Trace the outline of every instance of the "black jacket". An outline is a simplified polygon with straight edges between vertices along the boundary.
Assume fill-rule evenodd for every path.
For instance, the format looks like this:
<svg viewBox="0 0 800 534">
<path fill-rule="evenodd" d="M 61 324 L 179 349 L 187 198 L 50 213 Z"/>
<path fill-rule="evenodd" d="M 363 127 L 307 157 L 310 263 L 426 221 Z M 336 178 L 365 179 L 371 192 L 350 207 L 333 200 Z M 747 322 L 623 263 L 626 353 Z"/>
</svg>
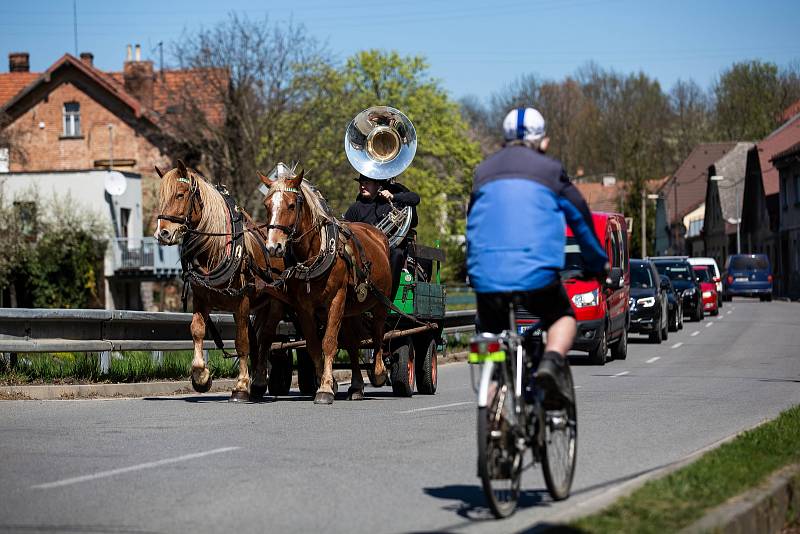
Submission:
<svg viewBox="0 0 800 534">
<path fill-rule="evenodd" d="M 344 215 L 344 220 L 352 222 L 363 222 L 375 225 L 389 213 L 391 209 L 389 202 L 382 197 L 378 196 L 377 199 L 363 199 L 360 194 L 356 200 L 348 209 Z M 393 183 L 381 188 L 387 189 L 393 194 L 393 199 L 392 203 L 397 207 L 401 208 L 407 206 L 412 206 L 412 214 L 411 229 L 417 226 L 418 220 L 415 206 L 420 203 L 420 196 L 399 183 Z"/>
</svg>

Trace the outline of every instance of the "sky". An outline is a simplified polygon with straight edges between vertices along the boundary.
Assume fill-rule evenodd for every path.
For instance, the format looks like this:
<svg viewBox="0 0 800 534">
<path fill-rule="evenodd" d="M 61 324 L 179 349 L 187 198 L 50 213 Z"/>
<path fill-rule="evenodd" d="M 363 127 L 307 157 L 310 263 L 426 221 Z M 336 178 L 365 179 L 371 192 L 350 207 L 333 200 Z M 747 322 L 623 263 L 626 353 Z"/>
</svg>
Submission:
<svg viewBox="0 0 800 534">
<path fill-rule="evenodd" d="M 404 0 L 400 2 L 348 2 L 313 0 L 296 1 L 216 0 L 76 0 L 78 52 L 93 52 L 95 65 L 104 70 L 120 71 L 128 44 L 141 43 L 144 58 L 159 62 L 158 43 L 163 42 L 167 67 L 170 63 L 169 44 L 178 40 L 184 31 L 213 26 L 233 11 L 259 21 L 267 14 L 272 22 L 300 22 L 324 45 L 338 62 L 359 50 L 370 48 L 396 50 L 404 55 L 424 55 L 430 66 L 429 72 L 455 98 L 473 95 L 485 101 L 520 76 L 532 73 L 546 79 L 562 79 L 590 61 L 623 73 L 642 71 L 658 79 L 666 90 L 679 79 L 692 79 L 705 88 L 732 62 L 756 59 L 774 62 L 781 66 L 800 59 L 800 37 L 795 28 L 800 15 L 800 0 L 678 0 L 658 1 L 636 0 L 481 0 Z M 75 53 L 73 0 L 0 0 L 0 72 L 8 71 L 8 52 L 29 51 L 32 71 L 43 71 L 66 52 Z"/>
</svg>

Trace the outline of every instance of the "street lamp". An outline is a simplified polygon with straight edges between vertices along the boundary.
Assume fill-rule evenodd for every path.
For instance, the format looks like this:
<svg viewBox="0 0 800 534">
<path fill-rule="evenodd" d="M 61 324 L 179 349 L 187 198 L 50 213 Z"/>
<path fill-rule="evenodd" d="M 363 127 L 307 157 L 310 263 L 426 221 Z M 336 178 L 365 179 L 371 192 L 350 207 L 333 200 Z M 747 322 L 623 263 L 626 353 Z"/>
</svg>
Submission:
<svg viewBox="0 0 800 534">
<path fill-rule="evenodd" d="M 641 252 L 642 252 L 641 256 L 643 259 L 647 257 L 646 248 L 646 199 L 655 200 L 659 198 L 659 194 L 646 194 L 644 188 L 641 193 Z"/>
<path fill-rule="evenodd" d="M 738 185 L 743 179 L 735 181 L 731 184 L 726 185 L 725 188 L 729 188 L 733 187 L 735 188 L 734 192 L 736 204 L 736 213 L 739 217 L 730 218 L 726 219 L 728 223 L 736 225 L 737 233 L 737 254 L 741 253 L 740 225 L 742 219 L 738 191 Z M 718 183 L 718 187 L 723 187 L 720 182 L 727 181 L 723 175 L 712 175 L 710 180 Z"/>
</svg>

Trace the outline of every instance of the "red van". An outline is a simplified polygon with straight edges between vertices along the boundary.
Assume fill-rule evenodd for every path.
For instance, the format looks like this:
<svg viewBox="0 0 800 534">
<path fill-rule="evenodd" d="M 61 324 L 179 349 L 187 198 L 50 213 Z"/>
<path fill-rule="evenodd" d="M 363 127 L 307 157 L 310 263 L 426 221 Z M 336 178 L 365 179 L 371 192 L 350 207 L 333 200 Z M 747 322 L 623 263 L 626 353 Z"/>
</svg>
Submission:
<svg viewBox="0 0 800 534">
<path fill-rule="evenodd" d="M 611 270 L 611 285 L 600 284 L 596 281 L 585 281 L 568 278 L 563 282 L 576 315 L 578 324 L 573 349 L 588 352 L 590 361 L 598 365 L 605 365 L 609 346 L 613 359 L 625 359 L 627 355 L 627 335 L 629 323 L 630 274 L 629 267 L 629 245 L 627 227 L 624 216 L 620 214 L 596 212 L 593 216 L 595 233 L 608 254 Z M 565 272 L 583 268 L 579 246 L 568 226 L 565 254 Z"/>
</svg>

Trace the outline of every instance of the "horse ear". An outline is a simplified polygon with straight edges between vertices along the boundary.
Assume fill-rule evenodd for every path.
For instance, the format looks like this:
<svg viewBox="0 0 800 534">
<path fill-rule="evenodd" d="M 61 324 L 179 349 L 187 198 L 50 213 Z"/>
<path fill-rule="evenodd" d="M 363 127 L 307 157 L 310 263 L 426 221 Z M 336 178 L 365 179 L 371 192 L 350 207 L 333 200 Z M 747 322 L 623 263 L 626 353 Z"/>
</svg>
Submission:
<svg viewBox="0 0 800 534">
<path fill-rule="evenodd" d="M 159 178 L 163 178 L 164 174 L 158 167 L 159 166 L 154 166 L 156 172 L 159 177 Z"/>
<path fill-rule="evenodd" d="M 261 182 L 269 188 L 272 184 L 271 180 L 265 175 L 261 172 L 257 170 L 257 174 Z"/>
<path fill-rule="evenodd" d="M 290 187 L 294 188 L 298 188 L 301 184 L 303 179 L 304 173 L 304 169 L 300 169 L 302 170 L 297 174 L 292 177 L 287 179 L 286 182 Z"/>
<path fill-rule="evenodd" d="M 178 159 L 177 164 L 177 168 L 179 172 L 180 176 L 185 177 L 189 176 L 188 175 L 187 167 L 181 159 Z"/>
</svg>

